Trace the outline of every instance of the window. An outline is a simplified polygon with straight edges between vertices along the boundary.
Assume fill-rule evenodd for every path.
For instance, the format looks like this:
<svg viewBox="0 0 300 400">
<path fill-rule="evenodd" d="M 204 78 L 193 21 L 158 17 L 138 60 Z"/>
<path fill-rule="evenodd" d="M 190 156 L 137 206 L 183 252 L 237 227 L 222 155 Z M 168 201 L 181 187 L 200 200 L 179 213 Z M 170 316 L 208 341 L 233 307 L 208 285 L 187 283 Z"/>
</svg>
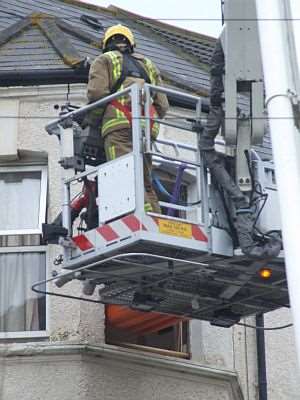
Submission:
<svg viewBox="0 0 300 400">
<path fill-rule="evenodd" d="M 105 306 L 106 327 L 105 332 L 106 343 L 169 356 L 173 356 L 181 358 L 189 358 L 189 323 L 187 319 L 165 314 L 154 312 L 144 312 L 119 305 L 110 304 Z M 167 203 L 171 200 L 169 194 L 173 193 L 176 177 L 176 175 L 158 168 L 154 174 L 163 190 L 160 190 L 157 184 L 157 192 L 159 201 Z M 190 195 L 189 190 L 192 184 L 188 186 L 186 181 L 182 182 L 178 196 L 178 203 L 186 204 Z M 172 217 L 187 219 L 187 212 L 184 210 L 174 210 Z M 170 207 L 163 203 L 162 210 L 162 214 L 167 214 Z M 190 177 L 192 182 L 193 176 Z"/>
<path fill-rule="evenodd" d="M 189 325 L 187 320 L 170 315 L 153 312 L 143 312 L 131 309 L 125 306 L 111 305 L 106 305 L 106 343 L 153 352 L 161 354 L 174 356 L 182 358 L 189 358 Z"/>
<path fill-rule="evenodd" d="M 47 258 L 46 247 L 41 245 L 41 225 L 45 221 L 47 186 L 47 167 L 39 165 L 21 165 L 0 167 L 0 290 L 0 339 L 41 337 L 46 336 L 47 323 L 46 304 L 46 295 L 36 293 L 31 290 L 32 285 L 37 282 L 46 279 L 46 270 Z"/>
<path fill-rule="evenodd" d="M 36 293 L 31 290 L 32 283 L 46 279 L 46 247 L 42 246 L 27 246 L 29 247 L 11 248 L 0 248 L 0 338 L 6 337 L 33 336 L 35 332 L 40 336 L 42 331 L 46 331 L 46 302 L 45 295 Z"/>
<path fill-rule="evenodd" d="M 38 166 L 23 166 L 21 167 L 10 167 L 0 168 L 0 235 L 36 234 L 41 233 L 41 225 L 45 221 L 46 205 L 47 183 L 47 176 L 46 167 Z"/>
</svg>

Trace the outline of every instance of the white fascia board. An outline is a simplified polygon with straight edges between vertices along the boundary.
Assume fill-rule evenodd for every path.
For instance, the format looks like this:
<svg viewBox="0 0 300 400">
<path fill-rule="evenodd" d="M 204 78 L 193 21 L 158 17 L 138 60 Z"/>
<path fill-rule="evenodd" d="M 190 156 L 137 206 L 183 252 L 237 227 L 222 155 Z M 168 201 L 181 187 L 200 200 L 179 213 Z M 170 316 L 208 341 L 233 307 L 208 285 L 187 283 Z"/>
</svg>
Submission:
<svg viewBox="0 0 300 400">
<path fill-rule="evenodd" d="M 22 86 L 14 87 L 0 87 L 0 98 L 16 98 L 21 99 L 25 98 L 28 102 L 32 98 L 33 101 L 36 101 L 37 96 L 41 100 L 45 99 L 50 99 L 52 98 L 56 100 L 66 99 L 68 91 L 68 85 L 47 85 L 43 86 L 32 86 L 20 87 Z M 80 99 L 86 102 L 86 84 L 70 84 L 70 90 L 69 97 L 72 99 Z"/>
</svg>

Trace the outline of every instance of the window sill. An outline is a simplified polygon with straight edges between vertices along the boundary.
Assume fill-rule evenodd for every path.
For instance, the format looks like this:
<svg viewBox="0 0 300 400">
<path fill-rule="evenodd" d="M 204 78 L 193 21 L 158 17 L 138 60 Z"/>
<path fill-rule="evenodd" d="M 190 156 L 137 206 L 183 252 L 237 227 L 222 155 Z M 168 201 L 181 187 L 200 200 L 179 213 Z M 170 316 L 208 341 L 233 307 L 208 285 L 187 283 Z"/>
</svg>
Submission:
<svg viewBox="0 0 300 400">
<path fill-rule="evenodd" d="M 172 357 L 184 359 L 190 359 L 191 357 L 190 353 L 163 349 L 155 347 L 151 347 L 142 345 L 128 343 L 120 342 L 110 342 L 105 344 L 109 345 L 116 346 L 133 350 L 155 354 Z"/>
<path fill-rule="evenodd" d="M 49 337 L 49 333 L 46 331 L 25 331 L 21 332 L 0 332 L 0 341 L 5 340 L 9 340 L 16 339 L 20 340 L 37 339 L 44 339 Z"/>
</svg>

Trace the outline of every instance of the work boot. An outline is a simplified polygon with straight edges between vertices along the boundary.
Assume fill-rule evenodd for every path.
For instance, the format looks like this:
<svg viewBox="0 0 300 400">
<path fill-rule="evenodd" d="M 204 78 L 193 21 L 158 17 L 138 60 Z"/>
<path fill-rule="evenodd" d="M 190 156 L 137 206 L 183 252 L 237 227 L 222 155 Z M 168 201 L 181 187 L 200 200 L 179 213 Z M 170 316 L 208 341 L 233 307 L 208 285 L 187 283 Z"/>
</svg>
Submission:
<svg viewBox="0 0 300 400">
<path fill-rule="evenodd" d="M 253 229 L 255 221 L 255 216 L 252 211 L 253 210 L 249 209 L 238 209 L 236 212 L 236 218 L 234 222 L 235 229 L 236 229 L 241 250 L 246 255 L 255 258 L 260 259 L 269 258 L 273 258 L 278 256 L 281 249 L 281 241 L 279 237 L 273 236 L 269 238 L 266 242 L 258 242 L 254 240 L 253 235 Z"/>
</svg>

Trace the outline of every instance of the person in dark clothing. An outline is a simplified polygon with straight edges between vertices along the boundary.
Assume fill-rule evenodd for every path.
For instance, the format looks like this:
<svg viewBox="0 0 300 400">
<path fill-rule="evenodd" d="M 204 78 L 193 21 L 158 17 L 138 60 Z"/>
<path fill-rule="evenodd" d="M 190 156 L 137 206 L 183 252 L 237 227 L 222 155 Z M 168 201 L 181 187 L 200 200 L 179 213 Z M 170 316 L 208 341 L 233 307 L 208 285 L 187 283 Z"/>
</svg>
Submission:
<svg viewBox="0 0 300 400">
<path fill-rule="evenodd" d="M 235 214 L 233 217 L 233 222 L 238 238 L 241 249 L 243 253 L 254 258 L 268 258 L 277 256 L 281 249 L 281 240 L 276 236 L 270 237 L 268 241 L 258 242 L 254 239 L 254 232 L 255 216 L 250 206 L 248 197 L 243 193 L 225 168 L 221 158 L 215 150 L 214 145 L 214 141 L 219 131 L 224 119 L 223 102 L 224 89 L 223 80 L 225 72 L 225 58 L 221 40 L 222 39 L 218 38 L 211 58 L 210 79 L 210 107 L 206 125 L 200 137 L 200 147 L 202 151 L 204 162 L 209 169 L 211 174 L 217 183 L 227 194 L 234 206 L 235 210 Z"/>
</svg>

